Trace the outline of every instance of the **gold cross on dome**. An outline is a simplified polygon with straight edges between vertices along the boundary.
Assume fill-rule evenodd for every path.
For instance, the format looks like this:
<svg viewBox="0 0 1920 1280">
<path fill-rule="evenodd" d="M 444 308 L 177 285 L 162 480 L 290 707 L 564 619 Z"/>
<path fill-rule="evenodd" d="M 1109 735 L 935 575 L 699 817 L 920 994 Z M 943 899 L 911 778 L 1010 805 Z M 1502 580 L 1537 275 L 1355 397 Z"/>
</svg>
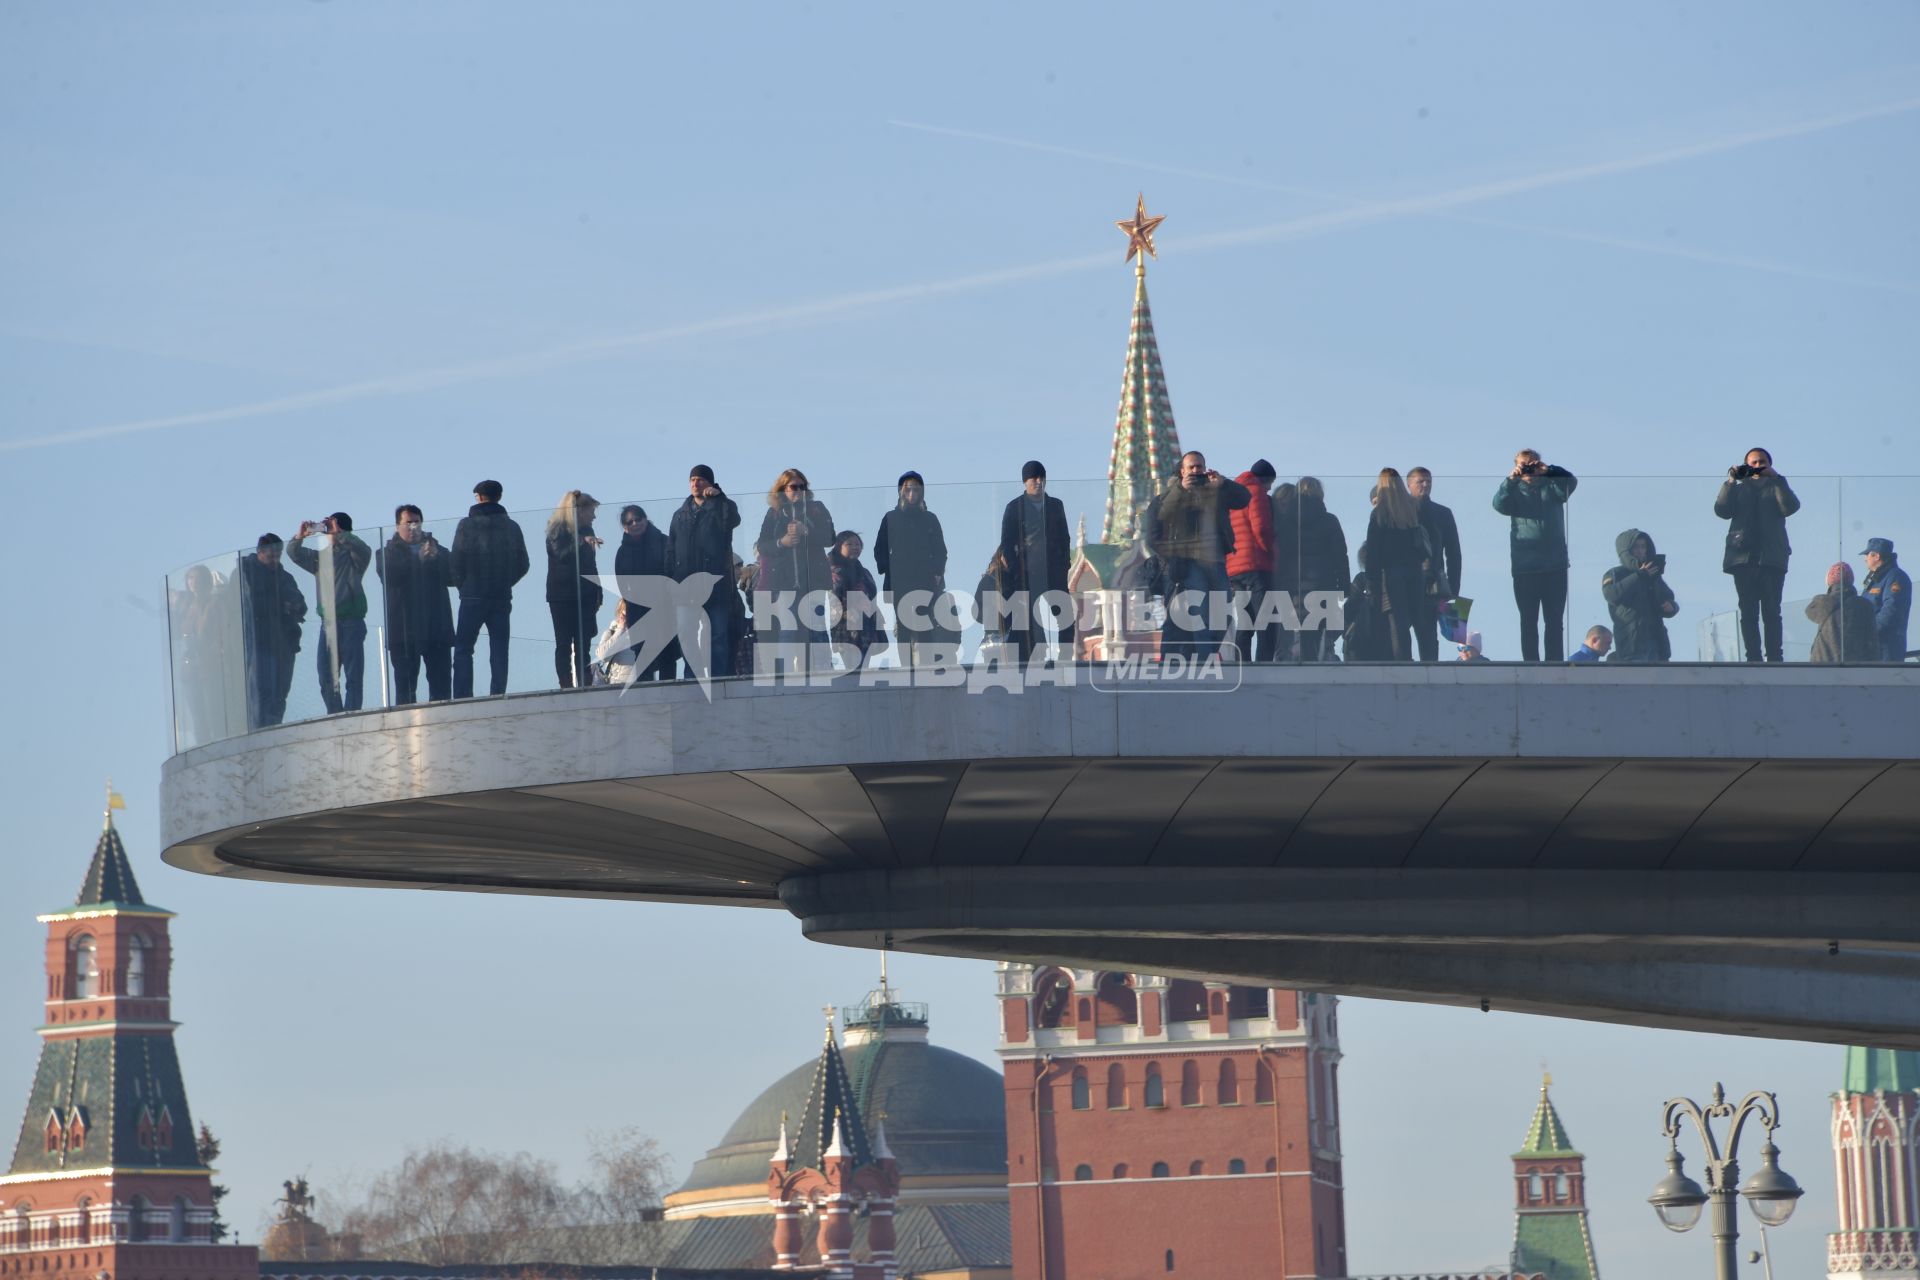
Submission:
<svg viewBox="0 0 1920 1280">
<path fill-rule="evenodd" d="M 1129 236 L 1125 261 L 1132 261 L 1137 253 L 1142 255 L 1142 266 L 1146 256 L 1157 257 L 1157 251 L 1153 242 L 1153 233 L 1165 219 L 1164 215 L 1149 216 L 1145 213 L 1143 192 L 1138 197 L 1135 215 L 1132 219 L 1117 221 L 1115 225 Z"/>
</svg>

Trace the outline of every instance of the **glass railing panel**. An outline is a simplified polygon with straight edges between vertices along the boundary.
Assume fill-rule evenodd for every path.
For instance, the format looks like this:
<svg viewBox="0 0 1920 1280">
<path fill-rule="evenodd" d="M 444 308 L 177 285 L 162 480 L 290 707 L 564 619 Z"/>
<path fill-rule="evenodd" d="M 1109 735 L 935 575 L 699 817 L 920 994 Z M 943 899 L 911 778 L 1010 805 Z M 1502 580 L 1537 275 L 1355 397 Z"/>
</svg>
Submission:
<svg viewBox="0 0 1920 1280">
<path fill-rule="evenodd" d="M 1570 568 L 1568 657 L 1585 661 L 1582 648 L 1611 662 L 1700 661 L 1701 621 L 1733 605 L 1732 581 L 1721 571 L 1726 522 L 1713 513 L 1717 485 L 1709 479 L 1585 475 L 1568 505 Z"/>
<path fill-rule="evenodd" d="M 1900 564 L 1901 551 L 1920 548 L 1920 505 L 1915 502 L 1915 481 L 1902 477 L 1847 477 L 1841 481 L 1843 551 L 1856 576 L 1855 586 L 1875 614 L 1875 647 L 1880 661 L 1903 661 L 1920 646 L 1913 632 L 1911 614 L 1912 586 L 1909 571 Z"/>
<path fill-rule="evenodd" d="M 165 584 L 172 694 L 173 733 L 176 750 L 184 750 L 243 733 L 249 728 L 249 629 L 244 619 L 250 595 L 240 567 L 241 554 L 229 554 L 206 559 L 169 574 Z M 271 700 L 277 690 L 277 668 L 261 677 Z M 291 633 L 283 627 L 279 631 L 282 646 Z"/>
</svg>

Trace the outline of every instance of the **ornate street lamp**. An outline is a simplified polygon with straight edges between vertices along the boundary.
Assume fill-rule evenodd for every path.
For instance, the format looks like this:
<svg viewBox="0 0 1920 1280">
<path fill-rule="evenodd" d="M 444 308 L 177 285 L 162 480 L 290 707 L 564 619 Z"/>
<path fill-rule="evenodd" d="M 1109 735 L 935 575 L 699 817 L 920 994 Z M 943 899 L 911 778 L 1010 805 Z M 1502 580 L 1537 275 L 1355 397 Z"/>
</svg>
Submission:
<svg viewBox="0 0 1920 1280">
<path fill-rule="evenodd" d="M 1665 1103 L 1663 1131 L 1669 1138 L 1668 1174 L 1657 1183 L 1649 1199 L 1664 1226 L 1679 1233 L 1690 1229 L 1699 1221 L 1704 1205 L 1712 1204 L 1718 1280 L 1737 1280 L 1737 1216 L 1734 1206 L 1735 1195 L 1744 1196 L 1758 1219 L 1766 1226 L 1780 1226 L 1790 1217 L 1803 1190 L 1780 1167 L 1772 1136 L 1779 1123 L 1778 1103 L 1773 1093 L 1754 1091 L 1736 1106 L 1726 1101 L 1722 1085 L 1716 1083 L 1710 1104 L 1704 1108 L 1681 1096 Z M 1757 1116 L 1768 1136 L 1761 1154 L 1762 1168 L 1735 1191 L 1738 1176 L 1737 1151 L 1743 1127 L 1750 1116 Z M 1707 1188 L 1686 1175 L 1677 1145 L 1682 1114 L 1692 1119 L 1706 1153 Z M 1713 1130 L 1713 1121 L 1730 1119 L 1724 1151 Z"/>
</svg>

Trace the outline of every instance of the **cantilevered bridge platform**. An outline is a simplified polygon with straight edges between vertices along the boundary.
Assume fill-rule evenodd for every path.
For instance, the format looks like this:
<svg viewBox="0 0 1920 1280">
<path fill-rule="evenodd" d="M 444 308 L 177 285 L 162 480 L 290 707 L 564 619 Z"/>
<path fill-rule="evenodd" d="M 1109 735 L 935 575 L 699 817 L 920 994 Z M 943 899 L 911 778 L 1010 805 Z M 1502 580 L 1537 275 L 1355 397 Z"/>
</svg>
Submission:
<svg viewBox="0 0 1920 1280">
<path fill-rule="evenodd" d="M 1038 688 L 864 687 L 851 675 L 817 686 L 654 684 L 397 708 L 263 730 L 180 753 L 164 769 L 166 860 L 203 873 L 286 880 L 786 907 L 812 938 L 845 944 L 1144 970 L 1669 1027 L 1920 1048 L 1920 667 L 1533 666 L 1449 665 L 1246 667 L 1238 690 L 1113 690 L 1088 681 Z"/>
</svg>

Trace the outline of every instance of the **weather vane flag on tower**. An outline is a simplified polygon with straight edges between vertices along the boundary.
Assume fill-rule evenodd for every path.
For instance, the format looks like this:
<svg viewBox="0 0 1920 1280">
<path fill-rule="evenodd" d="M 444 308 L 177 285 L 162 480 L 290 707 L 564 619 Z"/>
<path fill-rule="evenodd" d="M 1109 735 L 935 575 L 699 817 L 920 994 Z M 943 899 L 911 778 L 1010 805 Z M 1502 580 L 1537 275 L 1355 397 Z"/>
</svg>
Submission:
<svg viewBox="0 0 1920 1280">
<path fill-rule="evenodd" d="M 1181 450 L 1152 321 L 1145 283 L 1146 260 L 1158 254 L 1152 238 L 1165 216 L 1146 214 L 1143 195 L 1139 196 L 1134 217 L 1115 224 L 1128 238 L 1126 261 L 1136 262 L 1136 285 L 1125 371 L 1108 471 L 1109 488 L 1101 541 L 1115 546 L 1133 543 L 1142 510 L 1175 474 Z"/>
</svg>

